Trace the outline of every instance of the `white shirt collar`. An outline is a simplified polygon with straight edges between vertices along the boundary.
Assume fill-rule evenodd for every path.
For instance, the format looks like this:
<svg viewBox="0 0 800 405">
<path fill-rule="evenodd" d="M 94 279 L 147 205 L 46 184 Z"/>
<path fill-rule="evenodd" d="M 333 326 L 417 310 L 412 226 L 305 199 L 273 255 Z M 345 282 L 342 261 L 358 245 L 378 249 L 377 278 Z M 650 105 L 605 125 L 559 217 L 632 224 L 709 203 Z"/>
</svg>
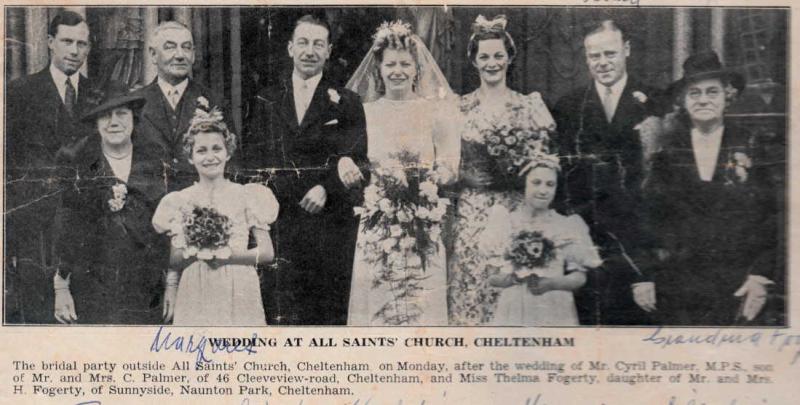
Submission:
<svg viewBox="0 0 800 405">
<path fill-rule="evenodd" d="M 72 76 L 68 76 L 62 71 L 56 67 L 51 63 L 49 67 L 50 73 L 52 78 L 61 98 L 62 102 L 65 102 L 66 82 L 67 78 L 70 79 L 76 92 L 76 96 L 77 96 L 79 89 L 80 72 L 76 71 Z"/>
<path fill-rule="evenodd" d="M 295 90 L 302 89 L 304 85 L 305 85 L 310 93 L 313 93 L 318 85 L 322 77 L 322 73 L 320 73 L 307 79 L 303 79 L 296 71 L 293 71 L 292 78 L 293 83 L 293 87 Z"/>
<path fill-rule="evenodd" d="M 165 97 L 169 100 L 169 95 L 173 90 L 178 92 L 178 100 L 181 99 L 188 85 L 189 78 L 185 79 L 180 83 L 174 86 L 159 77 L 157 80 L 158 85 L 161 89 Z"/>
<path fill-rule="evenodd" d="M 610 86 L 611 90 L 611 93 L 614 98 L 618 98 L 621 94 L 626 86 L 628 77 L 626 72 L 621 79 L 612 85 Z M 595 84 L 596 90 L 601 97 L 601 99 L 608 86 L 602 84 L 595 80 Z"/>
</svg>

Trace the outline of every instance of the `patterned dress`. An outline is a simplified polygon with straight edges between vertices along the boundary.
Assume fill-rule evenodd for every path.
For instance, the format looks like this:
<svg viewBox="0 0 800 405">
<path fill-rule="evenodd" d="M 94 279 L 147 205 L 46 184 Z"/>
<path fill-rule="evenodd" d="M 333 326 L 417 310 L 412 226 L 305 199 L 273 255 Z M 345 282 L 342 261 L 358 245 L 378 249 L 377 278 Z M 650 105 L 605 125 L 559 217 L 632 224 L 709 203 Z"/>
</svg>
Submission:
<svg viewBox="0 0 800 405">
<path fill-rule="evenodd" d="M 485 232 L 489 210 L 497 204 L 509 210 L 515 209 L 522 200 L 522 181 L 512 178 L 492 175 L 496 162 L 487 150 L 486 140 L 480 131 L 503 125 L 532 130 L 555 130 L 555 123 L 539 93 L 524 95 L 512 91 L 501 114 L 493 114 L 483 108 L 477 91 L 461 97 L 460 108 L 464 125 L 461 136 L 461 157 L 460 176 L 488 175 L 493 177 L 488 185 L 477 187 L 465 185 L 459 193 L 453 232 L 455 239 L 453 243 L 453 253 L 448 264 L 448 296 L 449 318 L 451 325 L 486 325 L 492 318 L 499 291 L 489 285 L 488 281 L 493 272 L 486 266 L 488 253 L 480 245 L 481 239 L 494 237 Z"/>
</svg>

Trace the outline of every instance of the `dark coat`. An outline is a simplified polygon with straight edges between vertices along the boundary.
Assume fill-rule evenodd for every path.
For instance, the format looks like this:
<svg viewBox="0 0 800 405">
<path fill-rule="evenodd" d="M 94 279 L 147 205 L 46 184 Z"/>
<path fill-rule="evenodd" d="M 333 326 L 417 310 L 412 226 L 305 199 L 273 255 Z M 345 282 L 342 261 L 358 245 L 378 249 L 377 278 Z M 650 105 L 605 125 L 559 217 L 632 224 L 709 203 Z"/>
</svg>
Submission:
<svg viewBox="0 0 800 405">
<path fill-rule="evenodd" d="M 594 293 L 601 295 L 597 299 L 606 301 L 603 308 L 585 308 L 584 314 L 591 315 L 606 312 L 600 319 L 582 317 L 582 323 L 597 323 L 627 324 L 644 322 L 631 298 L 630 287 L 631 282 L 648 280 L 653 261 L 650 239 L 643 226 L 641 185 L 644 177 L 641 140 L 635 126 L 649 116 L 663 114 L 666 105 L 662 92 L 628 77 L 612 121 L 607 121 L 601 101 L 593 82 L 572 92 L 560 99 L 553 111 L 557 124 L 564 177 L 564 183 L 557 203 L 564 211 L 580 214 L 590 226 L 592 237 L 600 249 L 608 281 L 599 280 L 597 285 L 588 284 L 586 289 L 595 289 Z M 644 94 L 648 99 L 643 103 L 633 95 L 637 92 Z"/>
<path fill-rule="evenodd" d="M 92 124 L 84 124 L 79 121 L 81 114 L 89 108 L 95 95 L 95 83 L 82 75 L 77 88 L 77 103 L 72 115 L 67 112 L 48 67 L 38 73 L 21 78 L 8 84 L 6 88 L 5 166 L 6 258 L 6 279 L 7 297 L 5 309 L 7 322 L 43 323 L 54 322 L 52 301 L 53 225 L 60 202 L 61 190 L 70 185 L 69 180 L 75 177 L 74 169 L 67 163 L 81 147 L 81 141 L 91 133 Z"/>
<path fill-rule="evenodd" d="M 62 231 L 58 239 L 58 250 L 61 262 L 59 271 L 63 277 L 70 276 L 72 293 L 80 323 L 127 324 L 160 324 L 160 300 L 163 292 L 161 280 L 168 263 L 168 240 L 156 233 L 151 224 L 153 213 L 163 194 L 163 170 L 160 162 L 145 160 L 137 147 L 133 150 L 131 170 L 127 184 L 116 178 L 100 149 L 98 138 L 93 138 L 92 143 L 79 158 L 78 167 L 79 179 L 63 199 Z M 127 191 L 125 204 L 121 210 L 112 213 L 108 202 L 113 196 L 112 185 L 125 184 Z"/>
<path fill-rule="evenodd" d="M 140 143 L 142 153 L 146 159 L 161 161 L 167 174 L 166 192 L 176 191 L 190 186 L 197 178 L 194 167 L 188 162 L 188 158 L 183 151 L 183 140 L 198 105 L 198 98 L 204 97 L 209 101 L 210 107 L 216 106 L 223 109 L 220 98 L 212 95 L 210 91 L 198 83 L 190 79 L 186 89 L 174 112 L 159 86 L 156 79 L 149 85 L 139 90 L 135 94 L 144 95 L 146 103 L 141 112 L 141 118 L 137 126 L 137 133 L 141 136 Z M 223 114 L 227 120 L 229 114 Z"/>
<path fill-rule="evenodd" d="M 340 157 L 351 157 L 359 166 L 367 167 L 366 122 L 360 99 L 355 93 L 330 83 L 323 75 L 302 122 L 298 125 L 295 109 L 291 75 L 279 84 L 259 92 L 243 146 L 243 154 L 247 167 L 259 172 L 280 202 L 280 213 L 273 231 L 273 238 L 276 244 L 276 261 L 286 270 L 278 270 L 293 279 L 268 281 L 279 285 L 265 285 L 264 291 L 269 321 L 305 324 L 345 324 L 357 226 L 353 211 L 361 194 L 361 189 L 347 190 L 339 178 L 337 166 Z M 327 201 L 322 212 L 310 215 L 298 205 L 306 193 L 317 185 L 322 185 L 327 193 Z"/>
<path fill-rule="evenodd" d="M 659 310 L 663 315 L 664 323 L 700 325 L 729 325 L 735 323 L 740 303 L 733 295 L 750 274 L 762 275 L 771 280 L 776 280 L 777 210 L 775 195 L 767 170 L 767 165 L 758 149 L 753 147 L 751 135 L 741 128 L 726 126 L 714 175 L 710 182 L 701 181 L 692 146 L 690 130 L 685 126 L 673 134 L 667 147 L 654 158 L 652 177 L 646 190 L 649 227 L 659 231 L 654 233 L 658 247 L 666 250 L 668 257 L 655 275 Z M 734 171 L 737 154 L 749 156 L 754 166 L 748 170 L 747 181 L 741 181 Z"/>
</svg>

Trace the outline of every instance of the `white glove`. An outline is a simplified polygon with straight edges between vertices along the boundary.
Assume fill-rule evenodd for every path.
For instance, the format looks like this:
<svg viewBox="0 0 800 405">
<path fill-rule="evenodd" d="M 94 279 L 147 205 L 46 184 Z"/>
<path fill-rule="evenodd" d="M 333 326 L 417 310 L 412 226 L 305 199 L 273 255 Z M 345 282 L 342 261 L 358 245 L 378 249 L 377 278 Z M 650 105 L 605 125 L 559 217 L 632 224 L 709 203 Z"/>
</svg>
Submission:
<svg viewBox="0 0 800 405">
<path fill-rule="evenodd" d="M 69 275 L 67 279 L 62 278 L 57 272 L 53 278 L 55 297 L 54 314 L 55 318 L 61 323 L 71 323 L 77 320 L 78 318 L 75 311 L 74 301 L 69 288 Z"/>
<path fill-rule="evenodd" d="M 632 284 L 632 288 L 633 298 L 637 305 L 645 311 L 650 312 L 657 310 L 656 305 L 655 282 L 640 282 Z"/>
<path fill-rule="evenodd" d="M 162 314 L 165 322 L 169 322 L 173 319 L 178 286 L 180 277 L 180 274 L 176 271 L 168 271 L 166 279 L 166 284 L 164 296 L 164 306 Z"/>
<path fill-rule="evenodd" d="M 742 314 L 746 320 L 751 321 L 759 314 L 766 302 L 767 294 L 766 286 L 774 283 L 765 277 L 756 275 L 749 275 L 747 279 L 744 283 L 733 295 L 737 297 L 745 297 L 744 305 L 742 309 Z"/>
</svg>

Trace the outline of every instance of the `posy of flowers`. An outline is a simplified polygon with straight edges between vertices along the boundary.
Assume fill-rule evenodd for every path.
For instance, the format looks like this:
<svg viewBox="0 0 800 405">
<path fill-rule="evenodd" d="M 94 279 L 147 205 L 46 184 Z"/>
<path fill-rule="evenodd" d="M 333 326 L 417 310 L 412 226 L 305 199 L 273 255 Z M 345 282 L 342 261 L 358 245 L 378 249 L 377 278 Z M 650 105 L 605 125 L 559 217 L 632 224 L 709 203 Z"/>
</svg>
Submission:
<svg viewBox="0 0 800 405">
<path fill-rule="evenodd" d="M 363 205 L 355 208 L 355 214 L 360 215 L 364 236 L 360 241 L 369 263 L 375 264 L 376 272 L 373 282 L 373 287 L 387 286 L 393 292 L 391 300 L 383 305 L 374 315 L 389 324 L 400 325 L 412 322 L 420 315 L 419 307 L 415 304 L 414 299 L 422 288 L 419 283 L 426 278 L 427 258 L 438 250 L 438 242 L 442 224 L 449 201 L 438 196 L 438 187 L 430 170 L 420 164 L 418 155 L 405 151 L 394 155 L 373 169 L 373 183 L 365 188 Z"/>
<path fill-rule="evenodd" d="M 176 247 L 183 248 L 184 259 L 194 256 L 201 260 L 211 260 L 215 258 L 226 259 L 232 254 L 229 244 L 232 224 L 230 219 L 213 208 L 197 206 L 186 206 L 181 209 L 182 217 L 181 226 L 185 245 Z"/>
<path fill-rule="evenodd" d="M 546 143 L 549 138 L 547 130 L 533 130 L 502 124 L 494 124 L 490 127 L 480 131 L 484 140 L 487 152 L 496 163 L 497 175 L 502 177 L 509 176 L 516 176 L 528 160 L 527 159 L 533 152 L 542 148 L 542 144 L 547 145 Z"/>
<path fill-rule="evenodd" d="M 506 254 L 506 258 L 513 264 L 514 270 L 514 275 L 519 282 L 531 277 L 536 278 L 535 269 L 546 267 L 554 257 L 555 243 L 549 239 L 544 237 L 542 233 L 537 231 L 521 231 L 514 236 L 512 243 Z"/>
</svg>

